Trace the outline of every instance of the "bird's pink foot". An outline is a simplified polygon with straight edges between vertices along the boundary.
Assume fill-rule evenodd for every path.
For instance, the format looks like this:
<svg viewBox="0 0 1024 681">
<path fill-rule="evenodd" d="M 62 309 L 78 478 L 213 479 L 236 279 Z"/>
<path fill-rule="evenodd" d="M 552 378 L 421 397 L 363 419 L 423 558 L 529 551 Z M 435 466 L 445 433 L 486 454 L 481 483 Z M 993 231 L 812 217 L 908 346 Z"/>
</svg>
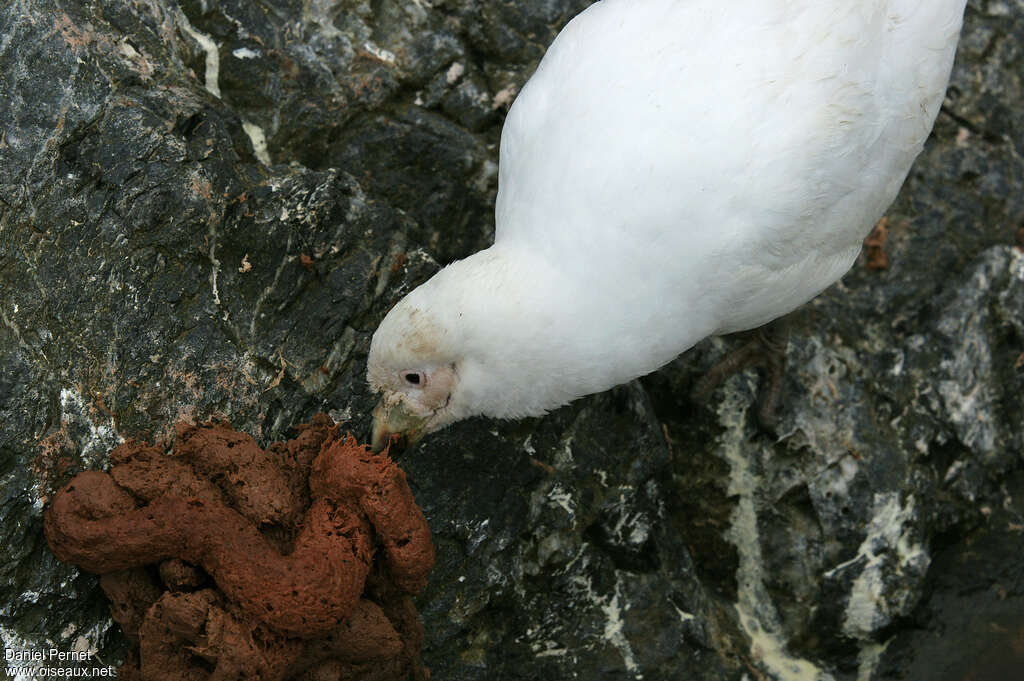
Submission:
<svg viewBox="0 0 1024 681">
<path fill-rule="evenodd" d="M 760 426 L 767 430 L 773 430 L 776 423 L 776 409 L 785 369 L 785 333 L 779 322 L 773 322 L 753 331 L 749 340 L 713 365 L 696 384 L 692 392 L 694 399 L 704 402 L 717 386 L 734 374 L 752 366 L 763 369 L 764 373 L 758 399 L 757 419 Z"/>
</svg>

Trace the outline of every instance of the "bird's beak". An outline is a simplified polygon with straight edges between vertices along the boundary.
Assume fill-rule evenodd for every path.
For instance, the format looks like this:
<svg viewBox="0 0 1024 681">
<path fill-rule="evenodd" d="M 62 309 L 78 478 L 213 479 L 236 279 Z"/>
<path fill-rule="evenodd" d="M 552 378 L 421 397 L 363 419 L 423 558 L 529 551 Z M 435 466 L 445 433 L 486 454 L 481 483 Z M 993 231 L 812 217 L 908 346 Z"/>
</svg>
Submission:
<svg viewBox="0 0 1024 681">
<path fill-rule="evenodd" d="M 426 418 L 411 413 L 405 406 L 403 402 L 398 402 L 392 405 L 388 405 L 382 399 L 373 411 L 372 451 L 378 452 L 382 450 L 397 437 L 403 441 L 406 446 L 410 446 L 420 440 L 425 433 Z"/>
</svg>

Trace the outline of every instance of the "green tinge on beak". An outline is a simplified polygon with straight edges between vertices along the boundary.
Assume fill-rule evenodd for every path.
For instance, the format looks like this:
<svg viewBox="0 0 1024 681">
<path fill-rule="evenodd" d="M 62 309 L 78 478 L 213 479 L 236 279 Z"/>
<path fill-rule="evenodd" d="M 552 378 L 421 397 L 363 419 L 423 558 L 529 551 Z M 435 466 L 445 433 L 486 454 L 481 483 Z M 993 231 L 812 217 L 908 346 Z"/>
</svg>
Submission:
<svg viewBox="0 0 1024 681">
<path fill-rule="evenodd" d="M 407 446 L 411 446 L 422 438 L 425 433 L 426 418 L 414 414 L 408 411 L 403 402 L 389 406 L 382 400 L 373 411 L 372 451 L 380 452 L 391 443 L 396 435 Z"/>
</svg>

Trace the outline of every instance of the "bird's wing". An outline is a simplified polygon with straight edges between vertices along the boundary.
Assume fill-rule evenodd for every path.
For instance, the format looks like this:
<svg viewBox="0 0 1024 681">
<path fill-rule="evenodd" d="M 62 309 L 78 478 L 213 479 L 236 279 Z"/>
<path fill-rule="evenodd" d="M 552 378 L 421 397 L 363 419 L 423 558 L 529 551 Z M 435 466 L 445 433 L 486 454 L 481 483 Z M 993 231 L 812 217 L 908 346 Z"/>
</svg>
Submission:
<svg viewBox="0 0 1024 681">
<path fill-rule="evenodd" d="M 496 241 L 520 244 L 594 284 L 636 290 L 661 299 L 705 296 L 709 307 L 728 310 L 715 321 L 717 332 L 749 327 L 795 308 L 840 276 L 852 262 L 868 229 L 893 199 L 930 130 L 943 98 L 965 0 L 878 0 L 851 3 L 832 0 L 603 0 L 582 13 L 562 31 L 511 109 L 501 139 Z"/>
</svg>

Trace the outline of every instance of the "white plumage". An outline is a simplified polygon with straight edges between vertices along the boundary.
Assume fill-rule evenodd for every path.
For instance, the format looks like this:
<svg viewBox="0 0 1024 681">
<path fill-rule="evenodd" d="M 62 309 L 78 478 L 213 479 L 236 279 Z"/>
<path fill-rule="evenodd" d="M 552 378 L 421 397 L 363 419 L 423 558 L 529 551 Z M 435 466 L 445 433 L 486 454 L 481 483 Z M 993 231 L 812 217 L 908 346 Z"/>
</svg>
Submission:
<svg viewBox="0 0 1024 681">
<path fill-rule="evenodd" d="M 367 380 L 385 395 L 376 414 L 375 439 L 400 430 L 415 437 L 477 413 L 505 418 L 535 415 L 655 370 L 707 336 L 757 327 L 800 306 L 842 276 L 855 260 L 865 236 L 894 198 L 933 126 L 948 81 L 966 0 L 601 0 L 579 15 L 560 33 L 511 108 L 502 135 L 494 246 L 448 267 L 406 297 L 384 318 L 371 343 Z"/>
</svg>

